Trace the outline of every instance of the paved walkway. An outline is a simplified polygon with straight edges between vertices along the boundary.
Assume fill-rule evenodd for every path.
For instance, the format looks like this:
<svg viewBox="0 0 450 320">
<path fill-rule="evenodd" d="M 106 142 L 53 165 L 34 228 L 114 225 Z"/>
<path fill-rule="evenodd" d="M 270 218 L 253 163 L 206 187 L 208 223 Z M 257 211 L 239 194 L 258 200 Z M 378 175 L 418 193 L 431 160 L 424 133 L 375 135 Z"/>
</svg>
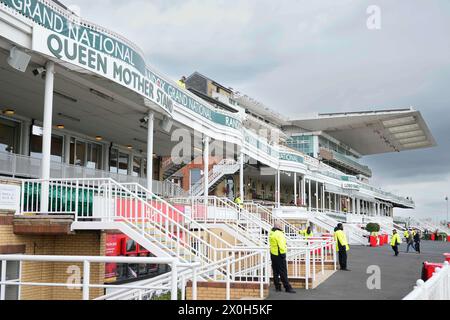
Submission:
<svg viewBox="0 0 450 320">
<path fill-rule="evenodd" d="M 400 257 L 395 257 L 390 246 L 375 248 L 354 246 L 351 249 L 348 260 L 350 272 L 339 271 L 317 288 L 313 290 L 297 290 L 297 294 L 277 293 L 272 289 L 268 300 L 400 300 L 406 296 L 413 288 L 417 280 L 421 278 L 422 265 L 424 261 L 435 262 L 443 262 L 444 258 L 443 253 L 450 252 L 450 243 L 434 242 L 426 241 L 422 243 L 422 254 L 410 253 L 406 255 L 406 245 L 402 244 L 400 248 Z M 376 265 L 380 267 L 381 271 L 381 290 L 369 290 L 367 287 L 367 280 L 370 275 L 366 273 L 367 268 L 372 265 Z"/>
</svg>

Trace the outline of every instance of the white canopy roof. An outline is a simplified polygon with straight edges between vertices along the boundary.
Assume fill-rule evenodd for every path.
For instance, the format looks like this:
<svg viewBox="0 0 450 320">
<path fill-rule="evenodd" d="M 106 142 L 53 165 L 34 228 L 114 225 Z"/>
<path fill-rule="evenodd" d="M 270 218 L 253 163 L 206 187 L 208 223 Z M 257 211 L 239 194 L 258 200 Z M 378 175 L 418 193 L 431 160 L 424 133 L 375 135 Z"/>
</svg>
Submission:
<svg viewBox="0 0 450 320">
<path fill-rule="evenodd" d="M 420 112 L 411 108 L 407 109 L 387 110 L 360 112 L 315 114 L 307 115 L 298 119 L 291 120 L 292 125 L 300 128 L 305 131 L 315 132 L 322 131 L 335 138 L 350 147 L 354 149 L 362 155 L 368 155 L 394 152 L 431 147 L 435 146 L 436 142 L 422 116 Z"/>
</svg>

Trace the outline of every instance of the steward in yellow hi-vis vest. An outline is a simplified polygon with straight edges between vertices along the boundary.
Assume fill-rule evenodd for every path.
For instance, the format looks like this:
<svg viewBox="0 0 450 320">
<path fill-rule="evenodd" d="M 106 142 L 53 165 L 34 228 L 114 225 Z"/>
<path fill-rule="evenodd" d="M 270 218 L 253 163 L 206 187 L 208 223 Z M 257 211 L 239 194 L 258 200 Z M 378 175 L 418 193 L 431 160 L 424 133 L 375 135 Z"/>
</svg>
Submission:
<svg viewBox="0 0 450 320">
<path fill-rule="evenodd" d="M 269 232 L 269 240 L 274 282 L 277 293 L 281 291 L 281 282 L 288 293 L 296 293 L 292 288 L 288 281 L 287 264 L 286 260 L 287 248 L 287 243 L 286 238 L 284 233 L 277 223 L 274 228 Z"/>
<path fill-rule="evenodd" d="M 298 233 L 304 237 L 306 238 L 304 239 L 308 239 L 312 237 L 313 237 L 313 233 L 311 227 L 309 227 L 305 230 L 302 230 Z"/>
<path fill-rule="evenodd" d="M 399 253 L 398 247 L 402 242 L 400 236 L 397 232 L 397 230 L 393 230 L 393 233 L 390 245 L 392 247 L 396 257 L 397 255 L 398 257 Z"/>
<path fill-rule="evenodd" d="M 347 253 L 350 249 L 346 236 L 344 232 L 343 224 L 339 223 L 334 234 L 334 238 L 336 242 L 336 248 L 338 252 L 339 256 L 339 259 L 340 269 L 344 271 L 351 271 L 347 269 Z"/>
<path fill-rule="evenodd" d="M 243 207 L 243 202 L 240 196 L 237 196 L 234 201 L 234 202 L 238 207 L 242 209 Z"/>
<path fill-rule="evenodd" d="M 186 80 L 187 80 L 185 76 L 184 76 L 179 80 L 177 82 L 178 86 L 185 89 L 186 87 Z"/>
</svg>

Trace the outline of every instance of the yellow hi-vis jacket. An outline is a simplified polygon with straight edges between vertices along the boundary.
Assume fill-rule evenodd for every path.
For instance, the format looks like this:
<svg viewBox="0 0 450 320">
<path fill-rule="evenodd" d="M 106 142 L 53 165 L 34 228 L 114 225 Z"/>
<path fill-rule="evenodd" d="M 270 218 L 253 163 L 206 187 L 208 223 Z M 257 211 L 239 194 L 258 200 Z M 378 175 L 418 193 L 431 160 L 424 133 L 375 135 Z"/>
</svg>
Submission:
<svg viewBox="0 0 450 320">
<path fill-rule="evenodd" d="M 243 208 L 243 202 L 241 198 L 239 197 L 237 197 L 234 202 L 241 208 Z"/>
<path fill-rule="evenodd" d="M 391 241 L 391 246 L 400 245 L 402 242 L 399 234 L 397 233 L 393 235 Z"/>
<path fill-rule="evenodd" d="M 286 254 L 287 252 L 287 245 L 286 238 L 284 234 L 281 230 L 277 229 L 272 229 L 269 233 L 269 235 L 270 251 L 272 255 L 277 256 L 280 254 Z"/>
<path fill-rule="evenodd" d="M 406 239 L 410 238 L 409 237 L 409 232 L 408 231 L 404 231 L 404 234 L 403 234 Z"/>
<path fill-rule="evenodd" d="M 345 233 L 341 230 L 335 231 L 334 238 L 336 242 L 336 251 L 339 251 L 339 244 L 346 247 L 346 251 L 349 251 L 350 249 Z"/>
<path fill-rule="evenodd" d="M 309 234 L 307 231 L 307 229 L 303 230 L 302 230 L 298 233 L 303 236 L 307 239 L 311 238 L 312 236 L 313 238 L 313 234 L 312 230 Z"/>
<path fill-rule="evenodd" d="M 177 84 L 182 88 L 186 88 L 186 85 L 183 81 L 179 80 L 178 79 Z"/>
</svg>

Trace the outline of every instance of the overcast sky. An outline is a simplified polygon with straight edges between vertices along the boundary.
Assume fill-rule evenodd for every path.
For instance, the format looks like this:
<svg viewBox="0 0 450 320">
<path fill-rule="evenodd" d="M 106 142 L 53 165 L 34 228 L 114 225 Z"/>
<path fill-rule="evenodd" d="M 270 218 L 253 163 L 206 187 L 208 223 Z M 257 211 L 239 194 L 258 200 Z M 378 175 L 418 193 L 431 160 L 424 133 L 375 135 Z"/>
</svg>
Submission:
<svg viewBox="0 0 450 320">
<path fill-rule="evenodd" d="M 413 107 L 421 111 L 439 145 L 437 148 L 368 157 L 363 160 L 374 170 L 373 183 L 400 194 L 412 196 L 416 200 L 417 210 L 398 210 L 396 214 L 446 218 L 445 197 L 450 191 L 450 0 L 276 0 L 68 0 L 64 4 L 79 6 L 83 17 L 122 34 L 144 50 L 149 64 L 174 79 L 199 71 L 225 85 L 246 93 L 287 116 L 311 112 L 331 112 Z M 367 7 L 377 5 L 381 10 L 381 30 L 367 29 Z"/>
</svg>

